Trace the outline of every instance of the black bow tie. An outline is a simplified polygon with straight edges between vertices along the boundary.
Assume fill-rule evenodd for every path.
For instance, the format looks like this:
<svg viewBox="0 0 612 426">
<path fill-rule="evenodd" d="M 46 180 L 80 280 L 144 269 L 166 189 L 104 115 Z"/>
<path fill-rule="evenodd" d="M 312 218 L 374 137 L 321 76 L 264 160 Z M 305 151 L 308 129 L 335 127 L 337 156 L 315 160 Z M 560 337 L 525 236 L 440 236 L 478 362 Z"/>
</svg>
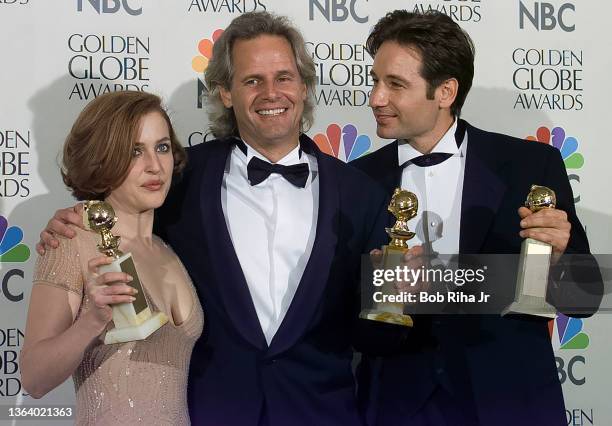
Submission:
<svg viewBox="0 0 612 426">
<path fill-rule="evenodd" d="M 419 156 L 407 161 L 404 165 L 411 163 L 416 165 L 419 167 L 426 167 L 435 165 L 440 163 L 451 157 L 454 154 L 435 152 L 437 153 L 432 153 Z"/>
<path fill-rule="evenodd" d="M 304 163 L 297 164 L 286 166 L 278 164 L 273 164 L 262 160 L 256 157 L 252 157 L 247 166 L 248 179 L 252 187 L 253 186 L 257 185 L 267 179 L 271 173 L 277 173 L 283 176 L 288 181 L 297 187 L 304 188 L 309 176 L 309 169 L 308 164 Z"/>
<path fill-rule="evenodd" d="M 444 161 L 453 156 L 453 154 L 447 153 L 438 152 L 434 152 L 416 157 L 403 163 L 399 168 L 403 168 L 410 164 L 413 164 L 419 167 L 427 167 L 436 165 Z M 465 135 L 466 129 L 466 123 L 462 120 L 458 120 L 457 127 L 455 133 L 455 138 L 458 149 L 460 147 L 463 141 Z"/>
</svg>

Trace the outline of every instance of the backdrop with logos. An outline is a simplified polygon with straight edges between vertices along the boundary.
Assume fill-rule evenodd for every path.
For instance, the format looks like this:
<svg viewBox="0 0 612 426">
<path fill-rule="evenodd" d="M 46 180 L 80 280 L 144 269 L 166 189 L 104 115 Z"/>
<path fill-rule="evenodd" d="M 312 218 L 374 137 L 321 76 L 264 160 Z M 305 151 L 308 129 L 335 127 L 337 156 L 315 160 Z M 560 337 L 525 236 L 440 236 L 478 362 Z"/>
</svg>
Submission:
<svg viewBox="0 0 612 426">
<path fill-rule="evenodd" d="M 123 89 L 151 91 L 164 97 L 181 142 L 190 146 L 207 140 L 207 119 L 200 95 L 212 45 L 225 26 L 239 14 L 259 9 L 289 16 L 302 31 L 317 67 L 316 120 L 309 133 L 323 150 L 347 162 L 388 143 L 376 136 L 374 120 L 367 104 L 372 84 L 370 73 L 372 61 L 362 45 L 373 24 L 388 11 L 399 8 L 422 11 L 432 9 L 448 14 L 470 33 L 476 45 L 476 76 L 462 116 L 480 127 L 555 146 L 561 151 L 575 196 L 578 213 L 587 230 L 593 253 L 611 253 L 610 231 L 612 202 L 606 189 L 612 174 L 607 162 L 612 150 L 607 144 L 604 111 L 611 92 L 606 83 L 608 70 L 612 67 L 611 39 L 603 35 L 612 11 L 612 3 L 605 0 L 551 0 L 544 2 L 525 0 L 209 0 L 154 1 L 150 0 L 0 0 L 2 78 L 0 82 L 0 307 L 0 405 L 74 405 L 74 391 L 70 380 L 37 402 L 21 388 L 18 357 L 23 338 L 38 234 L 56 209 L 74 204 L 59 175 L 58 156 L 65 137 L 78 112 L 98 94 Z M 612 374 L 609 329 L 612 319 L 602 313 L 587 319 L 569 319 L 561 315 L 551 322 L 551 337 L 566 401 L 568 425 L 612 425 L 612 408 L 607 400 Z M 517 412 L 516 424 L 531 424 Z"/>
</svg>

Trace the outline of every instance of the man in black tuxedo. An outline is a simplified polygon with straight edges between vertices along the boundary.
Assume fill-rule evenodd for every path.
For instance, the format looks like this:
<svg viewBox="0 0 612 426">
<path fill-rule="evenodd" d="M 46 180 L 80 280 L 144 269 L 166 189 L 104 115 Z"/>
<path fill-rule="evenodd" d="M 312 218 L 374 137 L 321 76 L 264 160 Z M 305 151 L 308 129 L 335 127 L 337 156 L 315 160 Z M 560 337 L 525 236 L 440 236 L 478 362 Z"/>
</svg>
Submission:
<svg viewBox="0 0 612 426">
<path fill-rule="evenodd" d="M 395 11 L 380 19 L 367 41 L 367 50 L 374 58 L 372 73 L 374 83 L 369 102 L 376 120 L 378 136 L 396 140 L 375 152 L 352 163 L 383 185 L 389 194 L 398 186 L 416 193 L 419 200 L 419 215 L 410 223 L 415 223 L 419 253 L 466 254 L 488 253 L 518 254 L 523 238 L 534 238 L 552 245 L 554 263 L 565 253 L 590 253 L 585 232 L 576 215 L 572 192 L 560 154 L 552 147 L 478 129 L 458 117 L 471 86 L 474 72 L 474 49 L 470 37 L 446 15 L 435 12 L 423 14 Z M 564 404 L 546 321 L 529 317 L 489 315 L 438 315 L 418 318 L 410 334 L 399 330 L 386 348 L 380 347 L 381 357 L 367 340 L 362 346 L 369 352 L 360 367 L 360 390 L 369 423 L 379 425 L 501 425 L 510 424 L 565 425 Z M 557 193 L 557 208 L 533 212 L 522 206 L 532 184 L 548 186 Z M 595 281 L 591 306 L 597 306 L 598 300 Z"/>
<path fill-rule="evenodd" d="M 312 121 L 315 67 L 300 33 L 284 18 L 260 11 L 236 17 L 214 45 L 213 57 L 206 71 L 207 97 L 212 132 L 218 139 L 187 149 L 189 163 L 183 177 L 172 188 L 164 205 L 156 213 L 156 232 L 172 245 L 192 277 L 205 313 L 205 329 L 192 354 L 188 394 L 190 415 L 193 424 L 220 425 L 361 425 L 352 372 L 351 332 L 359 312 L 358 287 L 361 255 L 383 243 L 387 194 L 363 173 L 321 152 L 305 133 Z M 74 213 L 59 211 L 48 229 L 65 234 L 61 222 L 81 220 Z M 43 240 L 50 242 L 49 233 L 43 232 Z"/>
</svg>

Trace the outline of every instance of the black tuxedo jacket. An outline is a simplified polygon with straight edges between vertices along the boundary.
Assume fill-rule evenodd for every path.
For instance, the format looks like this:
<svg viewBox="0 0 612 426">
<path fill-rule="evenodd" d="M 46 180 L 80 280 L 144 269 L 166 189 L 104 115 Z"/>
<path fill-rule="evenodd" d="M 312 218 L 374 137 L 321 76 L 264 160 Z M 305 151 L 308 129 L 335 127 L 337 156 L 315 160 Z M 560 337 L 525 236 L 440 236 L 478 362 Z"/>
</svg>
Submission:
<svg viewBox="0 0 612 426">
<path fill-rule="evenodd" d="M 311 255 L 287 314 L 269 346 L 265 339 L 242 271 L 228 232 L 221 204 L 221 190 L 224 171 L 234 141 L 230 139 L 211 141 L 188 149 L 189 166 L 180 182 L 174 186 L 157 216 L 156 230 L 175 250 L 191 275 L 205 312 L 205 329 L 193 352 L 190 369 L 188 397 L 191 420 L 194 424 L 219 425 L 361 425 L 356 402 L 354 380 L 351 369 L 352 354 L 351 335 L 358 309 L 358 289 L 361 255 L 383 242 L 386 217 L 386 194 L 366 175 L 334 158 L 321 153 L 310 139 L 302 135 L 301 146 L 315 155 L 318 163 L 319 195 L 318 219 L 315 240 Z"/>
<path fill-rule="evenodd" d="M 365 410 L 370 423 L 383 425 L 413 424 L 411 418 L 419 418 L 418 414 L 438 386 L 443 386 L 465 410 L 469 417 L 483 425 L 528 424 L 565 425 L 564 402 L 546 321 L 526 317 L 490 315 L 440 315 L 426 319 L 420 330 L 418 324 L 410 334 L 398 331 L 383 356 L 377 356 L 366 335 L 358 345 L 368 351 L 360 368 L 361 393 Z M 521 242 L 518 209 L 523 204 L 532 184 L 548 186 L 557 192 L 557 208 L 565 211 L 572 226 L 571 235 L 566 253 L 590 253 L 585 232 L 576 215 L 572 192 L 559 151 L 550 146 L 481 130 L 466 123 L 467 129 L 467 149 L 462 198 L 459 247 L 461 254 L 519 254 Z M 389 194 L 400 184 L 402 171 L 398 165 L 397 140 L 373 153 L 351 163 L 383 185 Z M 593 287 L 591 307 L 598 306 L 600 289 Z M 592 279 L 594 287 L 602 283 Z M 571 291 L 564 296 L 571 298 Z"/>
</svg>

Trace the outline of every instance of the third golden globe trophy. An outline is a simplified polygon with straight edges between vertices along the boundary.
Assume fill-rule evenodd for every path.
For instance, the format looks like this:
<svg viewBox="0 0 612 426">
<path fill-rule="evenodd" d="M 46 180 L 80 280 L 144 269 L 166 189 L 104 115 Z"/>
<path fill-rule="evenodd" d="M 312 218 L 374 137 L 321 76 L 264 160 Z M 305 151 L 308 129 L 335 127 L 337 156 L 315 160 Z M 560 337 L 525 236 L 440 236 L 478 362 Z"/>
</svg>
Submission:
<svg viewBox="0 0 612 426">
<path fill-rule="evenodd" d="M 386 228 L 387 233 L 391 239 L 390 243 L 382 247 L 382 270 L 393 269 L 403 263 L 405 253 L 408 251 L 408 241 L 414 237 L 415 233 L 409 230 L 408 221 L 416 216 L 418 209 L 418 200 L 414 193 L 396 187 L 387 210 L 397 218 L 392 228 Z M 411 315 L 404 314 L 404 302 L 380 302 L 373 305 L 371 309 L 365 309 L 361 311 L 360 318 L 410 327 L 414 326 Z M 381 288 L 381 293 L 386 296 L 392 296 L 398 293 L 395 282 L 385 282 Z"/>
<path fill-rule="evenodd" d="M 85 228 L 100 234 L 100 243 L 97 247 L 100 252 L 114 259 L 112 263 L 98 267 L 100 274 L 108 272 L 124 272 L 130 275 L 133 279 L 128 285 L 134 288 L 138 291 L 133 302 L 117 304 L 112 307 L 113 312 L 112 316 L 114 327 L 106 332 L 104 339 L 105 344 L 119 343 L 137 340 L 144 340 L 168 321 L 168 317 L 162 312 L 153 313 L 148 304 L 134 265 L 133 259 L 130 253 L 124 253 L 119 250 L 120 237 L 113 235 L 110 230 L 118 220 L 111 205 L 102 201 L 87 201 L 84 206 L 83 213 Z"/>
<path fill-rule="evenodd" d="M 552 248 L 551 244 L 528 238 L 522 241 L 514 301 L 502 311 L 502 315 L 511 314 L 521 314 L 539 316 L 553 319 L 557 310 L 547 302 L 546 297 Z M 546 208 L 554 209 L 556 205 L 556 195 L 552 189 L 542 186 L 532 185 L 525 204 L 533 213 Z"/>
</svg>

